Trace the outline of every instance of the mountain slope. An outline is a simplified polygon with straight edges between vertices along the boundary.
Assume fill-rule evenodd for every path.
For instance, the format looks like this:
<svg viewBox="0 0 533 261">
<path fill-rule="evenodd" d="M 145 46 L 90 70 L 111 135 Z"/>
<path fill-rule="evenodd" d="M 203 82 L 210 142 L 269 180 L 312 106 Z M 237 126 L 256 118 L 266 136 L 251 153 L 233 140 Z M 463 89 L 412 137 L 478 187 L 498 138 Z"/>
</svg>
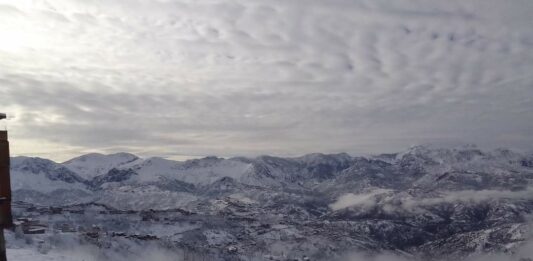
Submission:
<svg viewBox="0 0 533 261">
<path fill-rule="evenodd" d="M 63 165 L 72 171 L 76 173 L 82 177 L 88 180 L 97 176 L 105 174 L 113 168 L 117 168 L 123 165 L 130 163 L 139 159 L 138 157 L 132 154 L 126 153 L 119 153 L 107 155 L 95 153 L 91 153 L 74 158 L 63 163 Z"/>
<path fill-rule="evenodd" d="M 29 190 L 33 190 L 41 192 L 50 192 L 59 189 L 76 189 L 87 190 L 87 181 L 74 172 L 65 167 L 65 166 L 46 159 L 25 157 L 16 157 L 11 159 L 11 183 L 13 190 L 24 189 Z"/>
</svg>

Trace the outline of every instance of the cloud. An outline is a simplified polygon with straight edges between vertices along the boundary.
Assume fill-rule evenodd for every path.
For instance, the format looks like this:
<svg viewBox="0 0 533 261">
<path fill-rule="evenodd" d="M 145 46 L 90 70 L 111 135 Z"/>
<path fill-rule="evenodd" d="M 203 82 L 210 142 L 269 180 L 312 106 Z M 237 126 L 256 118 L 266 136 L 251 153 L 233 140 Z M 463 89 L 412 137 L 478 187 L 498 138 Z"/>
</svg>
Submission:
<svg viewBox="0 0 533 261">
<path fill-rule="evenodd" d="M 330 205 L 331 210 L 337 210 L 352 207 L 371 208 L 377 206 L 380 200 L 376 196 L 392 192 L 391 190 L 381 189 L 377 189 L 364 194 L 354 194 L 350 193 L 340 196 L 337 201 Z"/>
<path fill-rule="evenodd" d="M 472 202 L 477 203 L 489 200 L 514 199 L 533 199 L 533 187 L 529 187 L 524 190 L 513 191 L 503 190 L 483 190 L 475 191 L 471 190 L 447 192 L 442 198 L 436 200 L 436 201 L 449 202 Z M 428 204 L 432 204 L 432 200 L 427 200 Z"/>
<path fill-rule="evenodd" d="M 524 147 L 533 141 L 529 130 L 533 128 L 533 78 L 529 76 L 533 68 L 533 36 L 529 15 L 533 8 L 530 1 L 423 1 L 314 1 L 249 1 L 229 0 L 210 2 L 180 0 L 158 1 L 139 0 L 129 1 L 2 1 L 0 5 L 0 98 L 1 109 L 16 117 L 9 123 L 12 132 L 14 153 L 31 155 L 36 149 L 16 145 L 32 139 L 87 151 L 113 151 L 119 148 L 147 154 L 219 155 L 258 154 L 269 153 L 291 155 L 315 151 L 380 152 L 400 149 L 412 144 L 444 140 L 464 140 L 485 145 Z M 73 155 L 69 149 L 49 156 L 66 158 Z"/>
<path fill-rule="evenodd" d="M 415 213 L 425 207 L 429 207 L 446 203 L 459 203 L 476 204 L 489 201 L 508 200 L 533 200 L 533 187 L 528 187 L 527 189 L 515 191 L 503 190 L 480 190 L 476 191 L 472 190 L 442 192 L 440 196 L 431 198 L 417 198 L 404 194 L 400 192 L 396 193 L 391 190 L 383 189 L 376 189 L 363 194 L 354 194 L 350 193 L 340 196 L 334 203 L 330 204 L 330 208 L 334 211 L 347 208 L 371 209 L 378 207 L 387 212 L 406 211 Z"/>
</svg>

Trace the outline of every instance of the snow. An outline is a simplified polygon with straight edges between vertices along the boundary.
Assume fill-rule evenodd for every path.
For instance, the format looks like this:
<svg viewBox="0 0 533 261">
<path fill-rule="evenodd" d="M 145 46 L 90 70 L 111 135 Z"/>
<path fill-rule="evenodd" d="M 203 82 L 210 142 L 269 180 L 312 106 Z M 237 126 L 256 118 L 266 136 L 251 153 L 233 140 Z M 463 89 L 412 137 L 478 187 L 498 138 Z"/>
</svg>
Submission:
<svg viewBox="0 0 533 261">
<path fill-rule="evenodd" d="M 70 160 L 63 163 L 64 166 L 86 179 L 91 179 L 97 176 L 105 174 L 110 170 L 135 161 L 140 159 L 138 157 L 132 154 L 126 153 L 119 153 L 107 155 L 96 153 L 91 153 Z"/>
<path fill-rule="evenodd" d="M 36 250 L 32 249 L 7 249 L 7 260 L 26 261 L 61 261 L 63 260 L 68 261 L 81 260 L 79 254 L 71 252 L 69 253 L 49 253 L 45 254 L 41 253 Z M 82 259 L 86 261 L 92 261 L 89 259 Z"/>
<path fill-rule="evenodd" d="M 32 190 L 45 193 L 49 193 L 53 191 L 62 189 L 67 190 L 78 190 L 87 191 L 87 187 L 83 184 L 78 182 L 69 183 L 63 180 L 58 178 L 54 180 L 51 177 L 50 173 L 58 173 L 58 170 L 64 169 L 62 165 L 45 159 L 25 157 L 16 157 L 11 159 L 11 187 L 13 191 L 22 189 L 27 190 Z"/>
<path fill-rule="evenodd" d="M 157 181 L 161 177 L 171 178 L 197 185 L 208 185 L 224 177 L 230 177 L 238 180 L 243 178 L 251 164 L 247 164 L 239 161 L 229 160 L 212 161 L 208 158 L 204 159 L 194 160 L 195 164 L 191 164 L 190 161 L 184 162 L 180 162 L 159 158 L 149 158 L 149 159 L 137 161 L 132 164 L 127 164 L 120 167 L 121 169 L 130 168 L 140 175 L 133 178 L 138 182 L 144 182 Z"/>
<path fill-rule="evenodd" d="M 241 193 L 236 193 L 228 196 L 231 199 L 236 200 L 242 203 L 247 204 L 253 204 L 258 203 L 257 201 L 250 198 L 246 196 Z"/>
<path fill-rule="evenodd" d="M 235 237 L 225 231 L 221 230 L 207 230 L 203 232 L 203 233 L 206 238 L 209 245 L 222 245 L 234 242 L 235 241 Z"/>
<path fill-rule="evenodd" d="M 191 194 L 179 192 L 163 191 L 154 186 L 141 186 L 137 187 L 131 186 L 123 186 L 106 192 L 95 202 L 105 204 L 114 208 L 125 210 L 144 210 L 149 209 L 160 210 L 180 208 L 184 207 L 189 203 L 197 200 L 197 197 Z"/>
<path fill-rule="evenodd" d="M 218 162 L 211 165 L 204 166 L 192 168 L 183 168 L 176 174 L 175 178 L 189 183 L 203 185 L 207 185 L 212 183 L 224 177 L 228 177 L 232 178 L 236 180 L 240 180 L 247 172 L 246 171 L 250 168 L 250 164 L 246 164 L 241 162 L 229 160 Z"/>
<path fill-rule="evenodd" d="M 19 261 L 105 261 L 109 260 L 114 261 L 143 261 L 147 260 L 162 261 L 170 261 L 183 260 L 180 256 L 167 250 L 153 247 L 144 247 L 142 248 L 137 245 L 129 246 L 133 248 L 129 251 L 110 249 L 102 250 L 94 247 L 78 245 L 75 244 L 68 247 L 56 248 L 48 250 L 40 251 L 34 248 L 8 248 L 6 252 L 8 260 Z"/>
<path fill-rule="evenodd" d="M 124 164 L 120 169 L 131 169 L 135 171 L 138 175 L 135 179 L 139 182 L 144 182 L 157 181 L 160 176 L 166 177 L 170 177 L 174 175 L 179 167 L 183 163 L 179 162 L 165 159 L 158 157 L 154 157 L 143 160 L 140 160 L 132 162 L 128 164 Z"/>
<path fill-rule="evenodd" d="M 141 226 L 138 231 L 143 234 L 151 234 L 156 235 L 159 237 L 169 237 L 175 239 L 180 239 L 176 237 L 187 231 L 188 231 L 200 228 L 200 225 L 197 224 L 195 225 L 183 223 L 175 224 L 166 224 L 156 223 L 149 226 Z"/>
<path fill-rule="evenodd" d="M 23 172 L 19 171 L 13 171 L 11 174 L 11 182 L 12 190 L 22 190 L 20 189 L 39 191 L 39 192 L 48 193 L 58 190 L 62 189 L 67 190 L 78 190 L 87 191 L 87 187 L 83 184 L 79 183 L 69 183 L 59 180 L 51 180 L 44 175 L 36 175 L 32 173 Z"/>
</svg>

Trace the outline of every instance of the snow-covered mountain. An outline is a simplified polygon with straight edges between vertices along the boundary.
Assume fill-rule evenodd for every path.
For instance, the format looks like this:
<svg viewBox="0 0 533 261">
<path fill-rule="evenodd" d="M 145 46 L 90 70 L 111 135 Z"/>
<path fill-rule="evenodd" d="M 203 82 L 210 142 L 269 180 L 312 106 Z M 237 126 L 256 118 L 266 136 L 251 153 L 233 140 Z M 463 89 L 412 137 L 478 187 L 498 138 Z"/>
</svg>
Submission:
<svg viewBox="0 0 533 261">
<path fill-rule="evenodd" d="M 126 153 L 119 153 L 107 155 L 96 153 L 91 153 L 74 158 L 63 163 L 62 165 L 86 179 L 90 179 L 100 175 L 104 175 L 105 174 L 112 169 L 131 163 L 139 159 L 138 157 L 132 154 Z"/>
<path fill-rule="evenodd" d="M 533 155 L 502 149 L 484 151 L 470 145 L 450 148 L 417 146 L 399 153 L 360 157 L 353 157 L 347 154 L 313 154 L 292 158 L 265 156 L 252 158 L 238 157 L 228 159 L 209 157 L 181 162 L 158 158 L 143 159 L 132 154 L 122 153 L 108 155 L 89 154 L 61 163 L 38 158 L 18 157 L 12 159 L 12 182 L 15 200 L 41 205 L 68 206 L 95 204 L 119 211 L 137 212 L 178 210 L 218 221 L 207 226 L 222 231 L 234 246 L 258 252 L 257 246 L 270 246 L 277 241 L 301 246 L 290 252 L 296 255 L 313 256 L 318 259 L 328 256 L 340 256 L 344 251 L 358 250 L 369 252 L 388 250 L 404 255 L 409 254 L 428 259 L 442 256 L 461 258 L 477 253 L 496 251 L 512 253 L 529 239 L 530 231 L 529 221 L 533 210 Z M 191 236 L 190 241 L 202 245 L 206 235 Z M 315 252 L 301 245 L 314 244 Z M 200 227 L 195 233 L 208 233 Z M 261 227 L 251 227 L 258 222 Z"/>
<path fill-rule="evenodd" d="M 87 189 L 87 181 L 74 172 L 65 167 L 65 166 L 46 159 L 39 158 L 19 157 L 11 158 L 12 186 L 13 190 L 23 189 L 40 191 L 41 192 L 50 192 L 59 189 Z"/>
</svg>

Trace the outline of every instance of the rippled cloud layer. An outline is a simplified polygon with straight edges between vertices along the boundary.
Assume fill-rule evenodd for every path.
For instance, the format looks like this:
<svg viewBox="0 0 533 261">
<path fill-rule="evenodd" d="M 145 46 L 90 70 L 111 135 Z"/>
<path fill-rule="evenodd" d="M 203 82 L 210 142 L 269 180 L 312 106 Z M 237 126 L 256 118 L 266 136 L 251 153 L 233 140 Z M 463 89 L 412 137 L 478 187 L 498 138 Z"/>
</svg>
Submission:
<svg viewBox="0 0 533 261">
<path fill-rule="evenodd" d="M 160 155 L 173 157 L 216 154 L 223 156 L 265 154 L 293 155 L 316 151 L 327 152 L 372 153 L 398 150 L 413 144 L 429 142 L 467 141 L 482 145 L 529 148 L 533 141 L 533 24 L 530 15 L 533 10 L 533 2 L 526 0 L 505 1 L 501 0 L 442 1 L 288 0 L 281 1 L 241 0 L 198 1 L 180 0 L 87 0 L 14 1 L 0 0 L 0 109 L 12 115 L 9 124 L 15 154 L 37 155 L 60 159 L 88 151 L 108 152 L 122 150 L 148 155 Z"/>
</svg>

